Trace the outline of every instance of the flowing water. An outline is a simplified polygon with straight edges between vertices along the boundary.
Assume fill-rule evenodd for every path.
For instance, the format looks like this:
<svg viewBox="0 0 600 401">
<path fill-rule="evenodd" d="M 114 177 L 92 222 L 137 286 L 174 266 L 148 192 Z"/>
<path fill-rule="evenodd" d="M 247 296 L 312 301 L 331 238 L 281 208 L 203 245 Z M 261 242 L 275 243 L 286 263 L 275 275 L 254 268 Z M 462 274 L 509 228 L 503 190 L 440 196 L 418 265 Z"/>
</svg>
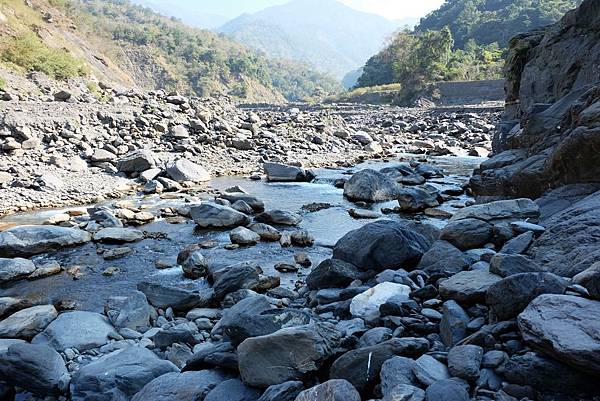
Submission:
<svg viewBox="0 0 600 401">
<path fill-rule="evenodd" d="M 79 309 L 100 311 L 108 297 L 114 295 L 125 295 L 134 290 L 138 282 L 147 281 L 192 288 L 205 283 L 184 278 L 179 266 L 161 270 L 155 268 L 155 260 L 166 259 L 174 264 L 180 250 L 186 246 L 208 240 L 216 240 L 221 245 L 203 252 L 212 268 L 225 267 L 242 261 L 254 261 L 260 264 L 266 274 L 281 276 L 281 285 L 287 288 L 293 288 L 296 281 L 306 275 L 311 269 L 303 269 L 298 273 L 281 274 L 275 271 L 274 265 L 279 262 L 293 262 L 295 253 L 306 252 L 314 265 L 331 256 L 331 249 L 337 240 L 349 231 L 358 228 L 373 220 L 356 220 L 349 216 L 348 209 L 357 207 L 343 198 L 343 190 L 334 187 L 333 181 L 365 168 L 380 169 L 393 166 L 399 162 L 389 161 L 385 162 L 367 162 L 350 169 L 316 169 L 317 179 L 312 183 L 269 183 L 265 181 L 252 181 L 244 177 L 222 177 L 213 179 L 210 186 L 220 191 L 237 184 L 265 202 L 266 210 L 279 209 L 300 213 L 303 217 L 302 223 L 297 227 L 288 230 L 305 229 L 317 239 L 314 247 L 301 249 L 296 247 L 283 248 L 277 243 L 261 243 L 253 247 L 244 247 L 234 250 L 226 250 L 223 246 L 229 243 L 229 230 L 198 230 L 191 219 L 183 224 L 171 224 L 162 219 L 138 228 L 146 232 L 160 234 L 128 246 L 135 251 L 128 256 L 114 261 L 105 261 L 97 252 L 97 245 L 92 243 L 33 258 L 34 262 L 41 263 L 52 259 L 57 261 L 64 267 L 80 266 L 83 274 L 77 281 L 65 272 L 46 278 L 31 281 L 23 280 L 0 288 L 0 296 L 12 296 L 29 299 L 37 303 L 52 303 L 62 300 L 75 301 Z M 483 160 L 479 158 L 438 157 L 428 159 L 431 164 L 444 168 L 446 177 L 427 181 L 440 188 L 466 182 L 472 171 Z M 77 208 L 69 208 L 11 215 L 3 219 L 0 223 L 18 224 L 39 224 L 47 218 L 63 211 Z M 136 203 L 146 205 L 149 211 L 183 204 L 183 199 L 161 199 L 156 196 L 130 199 Z M 390 219 L 419 218 L 439 227 L 446 223 L 440 219 L 393 214 L 381 217 Z M 313 212 L 303 211 L 302 206 L 313 203 L 330 203 L 330 208 Z M 441 208 L 449 210 L 463 205 L 468 197 L 462 196 L 445 204 Z M 386 202 L 372 205 L 372 210 L 377 211 L 384 207 L 394 208 L 397 202 Z M 101 273 L 112 266 L 119 268 L 113 276 L 105 276 Z M 102 249 L 115 246 L 102 245 Z"/>
</svg>

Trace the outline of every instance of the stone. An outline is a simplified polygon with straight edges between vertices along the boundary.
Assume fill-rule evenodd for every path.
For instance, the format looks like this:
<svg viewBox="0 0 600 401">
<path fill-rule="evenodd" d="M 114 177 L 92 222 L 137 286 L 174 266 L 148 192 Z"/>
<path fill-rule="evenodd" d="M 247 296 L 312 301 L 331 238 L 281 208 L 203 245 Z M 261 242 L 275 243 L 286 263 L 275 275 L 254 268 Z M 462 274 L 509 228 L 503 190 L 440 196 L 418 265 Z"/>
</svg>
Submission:
<svg viewBox="0 0 600 401">
<path fill-rule="evenodd" d="M 352 385 L 346 380 L 335 380 L 330 380 L 321 384 L 306 390 L 300 393 L 294 401 L 360 401 L 361 399 L 360 395 Z"/>
<path fill-rule="evenodd" d="M 252 386 L 265 388 L 271 385 L 283 383 L 287 381 L 300 379 L 313 372 L 317 371 L 326 359 L 332 355 L 334 349 L 339 345 L 340 334 L 331 324 L 320 323 L 303 326 L 284 328 L 274 333 L 258 337 L 248 338 L 238 346 L 239 369 L 242 380 Z"/>
<path fill-rule="evenodd" d="M 469 271 L 461 272 L 440 283 L 439 288 L 440 295 L 446 300 L 454 300 L 460 303 L 481 303 L 485 302 L 485 296 L 490 286 L 502 279 L 500 276 L 490 273 L 488 269 L 481 269 Z"/>
<path fill-rule="evenodd" d="M 600 329 L 600 302 L 568 295 L 545 294 L 538 297 L 530 303 L 528 307 L 518 317 L 519 328 L 524 340 L 533 348 L 558 360 L 583 371 L 598 375 L 600 371 L 600 340 L 597 335 Z"/>
<path fill-rule="evenodd" d="M 600 263 L 595 263 L 594 265 L 573 277 L 573 283 L 583 286 L 588 292 L 591 297 L 597 300 L 600 300 Z"/>
<path fill-rule="evenodd" d="M 307 230 L 299 230 L 292 233 L 290 237 L 292 244 L 299 247 L 310 247 L 314 245 L 315 239 Z"/>
<path fill-rule="evenodd" d="M 104 228 L 95 233 L 93 237 L 94 241 L 100 242 L 111 243 L 124 243 L 141 241 L 144 237 L 144 233 L 142 231 L 126 228 L 110 227 L 108 228 Z"/>
<path fill-rule="evenodd" d="M 213 293 L 206 293 L 196 290 L 185 288 L 175 287 L 152 283 L 142 282 L 137 285 L 137 289 L 142 292 L 146 296 L 149 303 L 157 308 L 166 309 L 170 307 L 176 311 L 186 311 L 199 306 L 206 306 Z"/>
<path fill-rule="evenodd" d="M 192 279 L 198 279 L 207 276 L 209 268 L 207 259 L 204 256 L 200 251 L 195 251 L 190 253 L 181 263 L 182 269 L 185 277 Z"/>
<path fill-rule="evenodd" d="M 258 285 L 260 279 L 259 274 L 262 270 L 259 266 L 251 262 L 243 262 L 224 268 L 222 274 L 219 274 L 215 280 L 213 285 L 214 299 L 220 301 L 228 294 L 241 289 L 251 289 Z"/>
<path fill-rule="evenodd" d="M 54 226 L 17 226 L 0 232 L 0 257 L 26 257 L 62 249 L 66 247 L 83 244 L 87 242 L 91 241 L 91 235 L 87 232 L 79 229 Z"/>
<path fill-rule="evenodd" d="M 219 384 L 226 380 L 230 379 L 229 375 L 217 370 L 204 370 L 200 371 L 190 371 L 181 373 L 175 372 L 167 373 L 156 378 L 148 383 L 137 393 L 133 396 L 132 401 L 172 401 L 195 400 L 204 400 L 208 393 L 212 390 Z"/>
<path fill-rule="evenodd" d="M 564 294 L 568 285 L 568 281 L 563 278 L 547 272 L 542 272 L 538 273 L 523 273 L 510 276 L 493 284 L 488 290 L 486 297 L 486 302 L 490 309 L 490 313 L 500 321 L 510 319 L 515 317 L 525 309 L 529 303 L 542 294 Z"/>
<path fill-rule="evenodd" d="M 27 259 L 19 258 L 10 259 L 6 258 L 0 258 L 0 284 L 8 283 L 9 282 L 18 280 L 26 277 L 33 273 L 36 269 L 34 263 Z"/>
<path fill-rule="evenodd" d="M 0 352 L 0 380 L 4 381 L 12 385 L 17 386 L 42 397 L 47 396 L 57 396 L 67 391 L 70 378 L 68 371 L 60 354 L 53 349 L 43 345 L 35 345 L 27 343 L 12 344 L 6 352 Z"/>
<path fill-rule="evenodd" d="M 0 319 L 3 319 L 8 316 L 23 309 L 33 306 L 29 300 L 11 297 L 0 297 Z"/>
<path fill-rule="evenodd" d="M 259 401 L 295 401 L 297 396 L 304 390 L 304 386 L 302 382 L 298 381 L 289 381 L 284 383 L 268 387 L 258 400 Z"/>
<path fill-rule="evenodd" d="M 447 224 L 441 232 L 440 239 L 447 241 L 461 250 L 465 251 L 471 249 L 479 248 L 487 244 L 492 239 L 492 225 L 479 219 L 468 218 L 466 219 L 452 221 Z"/>
<path fill-rule="evenodd" d="M 68 348 L 76 349 L 81 352 L 107 344 L 111 338 L 115 338 L 117 334 L 113 326 L 109 323 L 107 318 L 97 313 L 81 311 L 73 311 L 61 314 L 55 319 L 39 334 L 33 338 L 32 343 L 47 345 L 61 352 Z"/>
<path fill-rule="evenodd" d="M 147 170 L 154 168 L 156 165 L 155 157 L 151 151 L 146 149 L 140 149 L 130 153 L 118 160 L 117 165 L 117 170 L 128 174 L 133 173 L 141 173 Z"/>
<path fill-rule="evenodd" d="M 381 369 L 380 376 L 382 393 L 385 397 L 392 394 L 393 389 L 400 385 L 414 385 L 416 382 L 416 377 L 414 376 L 415 360 L 408 358 L 399 356 L 395 356 L 383 362 Z"/>
<path fill-rule="evenodd" d="M 424 253 L 417 267 L 418 270 L 422 270 L 428 273 L 441 273 L 446 272 L 452 274 L 458 273 L 466 269 L 469 265 L 465 256 L 457 247 L 446 241 L 441 241 L 439 240 L 434 242 L 429 250 Z"/>
<path fill-rule="evenodd" d="M 308 173 L 302 168 L 278 163 L 264 163 L 263 167 L 269 181 L 274 182 L 296 182 L 309 181 L 312 179 Z"/>
<path fill-rule="evenodd" d="M 530 232 L 523 233 L 514 238 L 510 240 L 504 245 L 500 251 L 500 253 L 507 254 L 511 254 L 516 255 L 525 253 L 533 241 L 534 239 L 534 234 L 531 230 Z"/>
<path fill-rule="evenodd" d="M 433 192 L 420 187 L 404 187 L 399 190 L 396 198 L 398 199 L 399 206 L 401 211 L 412 213 L 423 211 L 426 209 L 436 207 L 440 205 L 437 192 Z"/>
<path fill-rule="evenodd" d="M 247 227 L 259 235 L 261 240 L 266 241 L 279 241 L 282 235 L 277 229 L 267 224 L 261 223 L 255 223 Z"/>
<path fill-rule="evenodd" d="M 114 161 L 118 158 L 115 154 L 104 149 L 95 149 L 91 157 L 90 158 L 91 161 L 95 163 L 110 162 Z"/>
<path fill-rule="evenodd" d="M 409 270 L 417 265 L 423 254 L 430 248 L 430 243 L 427 238 L 401 223 L 389 220 L 384 220 L 371 223 L 348 233 L 337 242 L 333 250 L 333 258 L 345 261 L 354 264 L 362 270 L 370 270 L 383 271 L 387 269 L 395 269 L 402 268 Z"/>
<path fill-rule="evenodd" d="M 517 255 L 500 253 L 493 256 L 490 262 L 490 272 L 505 278 L 516 274 L 534 272 L 541 272 L 542 270 L 540 266 L 532 259 L 522 255 Z"/>
<path fill-rule="evenodd" d="M 56 309 L 51 305 L 40 305 L 21 310 L 13 314 L 0 322 L 0 338 L 18 338 L 30 341 L 36 335 L 45 329 L 58 315 Z"/>
<path fill-rule="evenodd" d="M 298 225 L 302 221 L 302 217 L 295 213 L 279 210 L 272 210 L 261 213 L 255 217 L 256 221 L 263 223 L 270 224 L 290 226 L 294 226 Z"/>
<path fill-rule="evenodd" d="M 207 395 L 204 401 L 256 401 L 260 395 L 260 390 L 246 386 L 243 382 L 238 379 L 231 379 L 220 383 Z"/>
<path fill-rule="evenodd" d="M 488 222 L 495 222 L 534 219 L 539 218 L 540 212 L 539 206 L 530 199 L 522 198 L 524 199 L 515 199 L 498 201 L 467 207 L 456 212 L 450 220 L 455 221 L 470 218 L 478 219 Z"/>
<path fill-rule="evenodd" d="M 108 299 L 105 308 L 105 312 L 113 326 L 118 329 L 127 328 L 138 331 L 145 331 L 150 325 L 150 307 L 144 294 L 139 291 L 133 291 L 127 296 L 113 296 Z"/>
<path fill-rule="evenodd" d="M 170 178 L 179 183 L 188 182 L 199 183 L 209 181 L 211 180 L 211 176 L 209 172 L 201 166 L 194 163 L 186 159 L 178 159 L 180 160 L 173 161 L 167 164 L 166 169 L 167 174 Z"/>
<path fill-rule="evenodd" d="M 197 225 L 202 228 L 231 228 L 239 226 L 247 226 L 250 222 L 248 216 L 229 207 L 215 204 L 205 203 L 198 206 L 194 206 L 190 208 L 190 212 L 191 216 Z"/>
<path fill-rule="evenodd" d="M 352 201 L 381 202 L 396 199 L 400 188 L 396 182 L 386 175 L 371 169 L 365 169 L 354 174 L 344 185 L 344 196 Z"/>
<path fill-rule="evenodd" d="M 468 332 L 467 330 L 470 320 L 469 316 L 459 304 L 452 300 L 444 302 L 442 309 L 442 318 L 440 324 L 440 335 L 445 345 L 451 347 L 455 345 L 467 336 Z"/>
<path fill-rule="evenodd" d="M 264 202 L 255 196 L 244 192 L 240 192 L 241 188 L 235 188 L 234 187 L 235 191 L 231 192 L 226 191 L 225 193 L 220 193 L 219 197 L 228 201 L 233 204 L 239 201 L 243 201 L 251 207 L 253 211 L 259 213 L 265 211 L 265 206 Z"/>
<path fill-rule="evenodd" d="M 261 239 L 260 235 L 255 232 L 244 227 L 237 227 L 228 234 L 232 243 L 241 245 L 245 246 L 252 245 L 256 245 Z"/>
<path fill-rule="evenodd" d="M 429 350 L 429 343 L 426 339 L 420 338 L 415 338 L 406 337 L 402 338 L 395 338 L 374 346 L 361 348 L 347 352 L 336 359 L 330 369 L 330 378 L 344 379 L 349 381 L 359 392 L 366 392 L 379 382 L 379 378 L 383 363 L 394 356 L 403 356 L 411 358 L 420 356 Z"/>
<path fill-rule="evenodd" d="M 379 310 L 380 306 L 387 302 L 391 298 L 399 297 L 402 299 L 408 300 L 411 292 L 411 288 L 405 285 L 388 282 L 384 282 L 354 297 L 351 302 L 350 307 L 350 312 L 354 317 L 358 317 L 368 321 L 376 320 L 380 315 Z"/>
<path fill-rule="evenodd" d="M 448 369 L 451 375 L 469 381 L 474 381 L 479 377 L 480 369 L 483 356 L 483 348 L 476 345 L 459 345 L 461 346 L 456 346 L 451 349 L 448 354 Z"/>
<path fill-rule="evenodd" d="M 306 282 L 309 289 L 314 290 L 329 288 L 344 288 L 354 281 L 361 277 L 361 273 L 357 267 L 351 264 L 338 259 L 326 259 L 314 268 L 309 274 L 306 279 Z"/>
<path fill-rule="evenodd" d="M 426 401 L 470 401 L 471 399 L 469 395 L 468 388 L 465 384 L 455 380 L 447 379 L 449 380 L 440 380 L 430 385 L 426 390 L 425 395 Z"/>
<path fill-rule="evenodd" d="M 415 362 L 414 369 L 414 373 L 419 382 L 427 386 L 429 386 L 436 382 L 450 378 L 450 374 L 447 367 L 445 365 L 429 355 L 421 355 Z"/>
<path fill-rule="evenodd" d="M 108 354 L 80 368 L 73 376 L 71 383 L 71 397 L 73 401 L 83 401 L 95 399 L 110 401 L 117 401 L 130 399 L 146 385 L 156 378 L 168 373 L 178 372 L 177 367 L 169 361 L 161 360 L 151 351 L 142 347 L 128 347 Z"/>
<path fill-rule="evenodd" d="M 425 391 L 419 388 L 412 385 L 404 384 L 399 384 L 388 392 L 388 394 L 381 400 L 384 401 L 425 401 Z"/>
</svg>

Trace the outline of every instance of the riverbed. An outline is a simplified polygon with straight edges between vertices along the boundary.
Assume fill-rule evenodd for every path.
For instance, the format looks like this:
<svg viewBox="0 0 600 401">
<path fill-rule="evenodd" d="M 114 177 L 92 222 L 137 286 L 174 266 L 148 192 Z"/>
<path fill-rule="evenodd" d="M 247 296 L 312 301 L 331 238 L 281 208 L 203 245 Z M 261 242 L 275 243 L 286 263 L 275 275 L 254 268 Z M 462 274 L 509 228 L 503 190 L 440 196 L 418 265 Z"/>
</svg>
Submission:
<svg viewBox="0 0 600 401">
<path fill-rule="evenodd" d="M 229 243 L 229 230 L 198 230 L 192 219 L 175 225 L 162 218 L 137 228 L 147 233 L 145 240 L 128 245 L 134 252 L 118 260 L 105 260 L 97 250 L 118 247 L 91 243 L 50 254 L 33 257 L 36 266 L 55 259 L 65 269 L 77 266 L 82 274 L 76 279 L 65 271 L 59 274 L 36 280 L 22 280 L 0 289 L 0 296 L 17 296 L 39 304 L 55 303 L 59 301 L 73 301 L 79 310 L 101 311 L 107 298 L 113 295 L 127 295 L 142 281 L 195 288 L 207 284 L 201 280 L 188 280 L 176 264 L 177 253 L 186 246 L 206 241 L 215 241 L 219 245 L 204 252 L 212 270 L 246 261 L 256 261 L 267 275 L 281 276 L 281 286 L 290 289 L 310 271 L 310 267 L 301 269 L 298 273 L 279 273 L 273 267 L 280 262 L 293 263 L 295 254 L 304 251 L 314 266 L 331 255 L 332 248 L 336 241 L 348 232 L 374 220 L 352 218 L 347 210 L 358 207 L 344 198 L 343 190 L 333 186 L 336 179 L 347 178 L 354 172 L 367 168 L 379 170 L 412 159 L 423 159 L 418 156 L 400 155 L 396 159 L 384 161 L 369 161 L 348 169 L 319 169 L 315 171 L 317 178 L 311 183 L 270 183 L 264 180 L 254 181 L 246 177 L 222 177 L 213 179 L 210 184 L 211 190 L 222 191 L 233 186 L 239 186 L 265 202 L 266 210 L 277 209 L 299 213 L 304 219 L 296 229 L 307 230 L 315 239 L 315 245 L 309 248 L 283 247 L 278 243 L 262 242 L 255 246 L 229 250 L 224 247 Z M 426 162 L 444 169 L 444 177 L 431 179 L 427 183 L 441 189 L 451 186 L 461 186 L 467 182 L 473 170 L 484 159 L 472 157 L 429 157 Z M 147 211 L 156 212 L 166 207 L 180 207 L 197 198 L 213 198 L 209 191 L 200 191 L 196 194 L 162 197 L 156 195 L 127 198 Z M 53 215 L 69 210 L 86 208 L 65 208 L 10 215 L 0 221 L 5 225 L 39 224 Z M 445 219 L 418 215 L 394 214 L 381 215 L 387 219 L 419 219 L 438 227 L 445 225 Z M 464 206 L 469 199 L 466 194 L 448 200 L 439 208 L 450 212 Z M 371 205 L 370 209 L 378 212 L 383 208 L 393 208 L 398 202 L 385 202 Z M 327 208 L 311 212 L 304 207 L 313 203 L 328 204 Z M 116 268 L 113 275 L 102 274 L 110 267 Z M 157 261 L 173 267 L 157 269 Z"/>
</svg>

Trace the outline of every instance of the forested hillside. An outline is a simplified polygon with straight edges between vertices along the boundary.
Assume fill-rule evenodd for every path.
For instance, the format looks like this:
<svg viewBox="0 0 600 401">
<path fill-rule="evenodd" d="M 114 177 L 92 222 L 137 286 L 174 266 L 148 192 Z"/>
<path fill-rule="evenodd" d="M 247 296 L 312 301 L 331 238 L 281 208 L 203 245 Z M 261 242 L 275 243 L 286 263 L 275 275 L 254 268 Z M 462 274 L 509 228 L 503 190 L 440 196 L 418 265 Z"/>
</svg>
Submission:
<svg viewBox="0 0 600 401">
<path fill-rule="evenodd" d="M 273 60 L 255 51 L 212 32 L 187 27 L 179 21 L 161 16 L 146 8 L 135 6 L 124 0 L 42 0 L 30 1 L 31 8 L 21 0 L 3 0 L 2 9 L 6 16 L 2 29 L 2 62 L 5 67 L 21 73 L 41 71 L 56 79 L 66 79 L 74 76 L 101 75 L 103 79 L 114 79 L 125 84 L 132 84 L 147 89 L 159 88 L 203 96 L 215 93 L 226 93 L 242 99 L 254 101 L 298 100 L 338 90 L 338 85 L 335 81 L 294 62 Z"/>
<path fill-rule="evenodd" d="M 519 33 L 544 26 L 560 19 L 566 11 L 576 7 L 582 0 L 447 0 L 441 7 L 424 18 L 414 31 L 403 30 L 397 33 L 387 44 L 384 49 L 367 61 L 356 87 L 369 87 L 393 84 L 400 84 L 402 93 L 400 97 L 408 101 L 434 81 L 495 79 L 501 77 L 508 40 Z"/>
</svg>

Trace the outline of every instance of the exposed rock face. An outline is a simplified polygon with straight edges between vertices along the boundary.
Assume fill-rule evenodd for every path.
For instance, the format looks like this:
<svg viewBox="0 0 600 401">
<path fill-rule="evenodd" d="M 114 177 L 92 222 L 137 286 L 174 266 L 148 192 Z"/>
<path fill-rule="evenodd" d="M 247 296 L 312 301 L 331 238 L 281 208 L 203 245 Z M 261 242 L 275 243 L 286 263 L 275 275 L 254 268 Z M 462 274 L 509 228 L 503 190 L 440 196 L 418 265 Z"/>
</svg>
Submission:
<svg viewBox="0 0 600 401">
<path fill-rule="evenodd" d="M 600 75 L 597 67 L 600 62 L 600 6 L 596 0 L 585 0 L 578 9 L 569 13 L 558 23 L 544 30 L 518 36 L 512 41 L 507 66 L 508 77 L 506 122 L 494 141 L 494 157 L 482 164 L 479 173 L 472 180 L 473 191 L 480 197 L 496 197 L 512 196 L 537 197 L 550 188 L 572 183 L 597 182 L 600 170 L 600 158 L 596 149 L 600 143 L 600 131 L 597 126 L 600 119 Z"/>
</svg>

